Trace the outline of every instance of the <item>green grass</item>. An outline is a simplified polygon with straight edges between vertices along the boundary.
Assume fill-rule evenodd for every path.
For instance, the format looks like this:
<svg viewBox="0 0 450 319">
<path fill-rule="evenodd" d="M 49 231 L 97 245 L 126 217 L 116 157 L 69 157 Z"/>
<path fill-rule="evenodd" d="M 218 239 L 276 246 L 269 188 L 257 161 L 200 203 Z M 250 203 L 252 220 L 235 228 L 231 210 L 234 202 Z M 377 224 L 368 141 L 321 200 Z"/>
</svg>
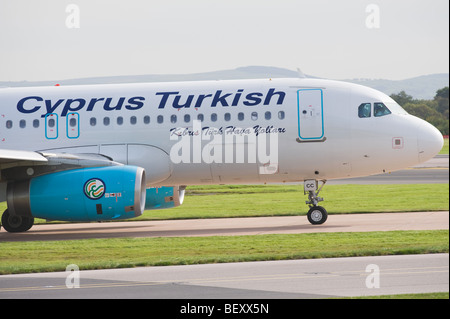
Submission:
<svg viewBox="0 0 450 319">
<path fill-rule="evenodd" d="M 305 202 L 307 196 L 303 194 L 303 185 L 260 185 L 256 186 L 232 185 L 226 186 L 192 186 L 188 187 L 183 205 L 174 209 L 147 211 L 139 219 L 143 220 L 160 219 L 193 218 L 244 217 L 263 216 L 275 216 L 306 215 L 308 208 Z M 326 200 L 321 203 L 327 210 L 329 214 L 365 213 L 449 210 L 449 184 L 418 184 L 416 185 L 326 185 L 320 194 Z"/>
<path fill-rule="evenodd" d="M 449 299 L 449 293 L 447 292 L 443 292 L 439 293 L 429 293 L 407 294 L 390 295 L 370 296 L 354 297 L 344 298 L 338 298 L 341 299 Z"/>
<path fill-rule="evenodd" d="M 67 265 L 76 264 L 82 269 L 105 269 L 144 266 L 156 266 L 255 261 L 291 259 L 320 258 L 383 255 L 436 253 L 449 252 L 449 230 L 437 230 L 435 231 L 405 231 L 346 233 L 284 234 L 243 236 L 185 237 L 163 238 L 122 238 L 57 241 L 0 242 L 0 274 L 35 272 L 64 271 Z"/>
<path fill-rule="evenodd" d="M 444 145 L 439 154 L 449 154 L 449 140 L 450 139 L 446 138 L 444 140 Z"/>
<path fill-rule="evenodd" d="M 134 220 L 190 219 L 197 218 L 254 217 L 259 216 L 283 216 L 306 215 L 308 208 L 305 202 L 307 196 L 303 194 L 303 185 L 232 185 L 214 186 L 208 185 L 206 186 L 188 186 L 184 202 L 180 207 L 170 209 L 145 211 L 142 216 Z M 430 211 L 449 210 L 449 184 L 400 184 L 396 185 L 326 185 L 320 194 L 326 200 L 321 203 L 327 210 L 329 214 L 368 213 L 418 211 Z M 6 210 L 5 203 L 0 203 L 0 211 Z M 36 223 L 46 222 L 43 220 L 36 220 Z"/>
<path fill-rule="evenodd" d="M 0 242 L 0 274 L 51 271 L 63 271 L 68 264 L 75 263 L 82 269 L 100 269 L 124 267 L 171 265 L 205 263 L 310 258 L 426 253 L 448 252 L 449 236 L 448 231 L 415 231 L 359 233 L 331 233 L 280 235 L 198 237 L 190 238 L 122 238 L 105 240 L 101 239 L 47 242 Z M 233 185 L 229 186 L 196 186 L 188 187 L 184 204 L 176 209 L 147 211 L 140 219 L 201 218 L 261 216 L 305 215 L 307 210 L 301 185 L 264 185 L 254 186 Z M 323 204 L 330 214 L 449 210 L 449 184 L 420 184 L 418 185 L 327 185 L 321 194 L 326 200 Z"/>
</svg>

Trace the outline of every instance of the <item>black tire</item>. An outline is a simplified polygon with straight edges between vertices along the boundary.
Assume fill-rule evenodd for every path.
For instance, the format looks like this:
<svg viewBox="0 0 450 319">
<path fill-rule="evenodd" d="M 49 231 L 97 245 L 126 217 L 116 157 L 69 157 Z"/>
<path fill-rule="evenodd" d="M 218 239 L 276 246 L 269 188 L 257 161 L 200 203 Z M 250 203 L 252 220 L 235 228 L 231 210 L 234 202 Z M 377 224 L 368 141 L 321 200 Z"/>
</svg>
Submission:
<svg viewBox="0 0 450 319">
<path fill-rule="evenodd" d="M 315 225 L 319 225 L 324 223 L 327 220 L 328 214 L 324 207 L 318 206 L 313 206 L 315 207 L 311 207 L 307 214 L 308 221 L 312 224 Z"/>
<path fill-rule="evenodd" d="M 28 230 L 32 227 L 34 223 L 34 219 L 33 217 L 29 217 L 14 215 L 9 214 L 9 210 L 5 210 L 2 216 L 1 220 L 3 228 L 7 231 L 12 233 L 23 232 L 27 231 Z"/>
</svg>

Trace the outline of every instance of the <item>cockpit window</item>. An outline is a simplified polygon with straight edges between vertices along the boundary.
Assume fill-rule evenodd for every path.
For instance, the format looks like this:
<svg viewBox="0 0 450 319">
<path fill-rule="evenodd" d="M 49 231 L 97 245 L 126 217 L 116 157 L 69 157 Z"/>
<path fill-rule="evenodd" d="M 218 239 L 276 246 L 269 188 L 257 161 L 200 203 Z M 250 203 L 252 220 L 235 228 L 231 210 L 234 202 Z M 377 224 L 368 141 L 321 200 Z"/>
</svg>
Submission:
<svg viewBox="0 0 450 319">
<path fill-rule="evenodd" d="M 358 114 L 359 118 L 366 118 L 371 117 L 371 103 L 364 103 L 360 105 L 358 109 Z"/>
<path fill-rule="evenodd" d="M 391 114 L 391 111 L 382 103 L 374 103 L 374 115 L 375 117 L 379 117 Z"/>
</svg>

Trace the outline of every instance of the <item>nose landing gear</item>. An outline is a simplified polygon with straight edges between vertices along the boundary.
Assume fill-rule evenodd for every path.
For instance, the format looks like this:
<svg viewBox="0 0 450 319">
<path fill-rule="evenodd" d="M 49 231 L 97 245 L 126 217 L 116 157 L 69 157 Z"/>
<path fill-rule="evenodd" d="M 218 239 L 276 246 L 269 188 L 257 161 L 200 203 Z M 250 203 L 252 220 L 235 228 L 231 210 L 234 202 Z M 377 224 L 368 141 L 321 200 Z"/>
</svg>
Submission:
<svg viewBox="0 0 450 319">
<path fill-rule="evenodd" d="M 322 180 L 322 185 L 318 189 L 318 180 L 304 180 L 304 194 L 308 193 L 309 200 L 305 202 L 310 208 L 307 214 L 308 221 L 312 224 L 316 225 L 322 224 L 327 220 L 328 214 L 324 207 L 318 205 L 318 203 L 324 200 L 322 197 L 318 197 L 319 194 L 326 182 L 326 180 Z"/>
</svg>

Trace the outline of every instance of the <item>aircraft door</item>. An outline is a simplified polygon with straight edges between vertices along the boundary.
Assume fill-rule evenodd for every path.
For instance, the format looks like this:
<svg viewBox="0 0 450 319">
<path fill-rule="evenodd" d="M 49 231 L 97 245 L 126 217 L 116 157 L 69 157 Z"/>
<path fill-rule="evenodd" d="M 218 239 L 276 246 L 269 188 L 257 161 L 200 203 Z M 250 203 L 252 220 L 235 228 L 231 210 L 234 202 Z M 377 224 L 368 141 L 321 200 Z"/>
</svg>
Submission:
<svg viewBox="0 0 450 319">
<path fill-rule="evenodd" d="M 80 114 L 72 112 L 74 113 L 68 113 L 66 117 L 66 133 L 68 138 L 70 139 L 74 139 L 78 138 L 80 134 L 79 119 L 79 115 Z"/>
<path fill-rule="evenodd" d="M 58 115 L 55 113 L 50 113 L 45 116 L 45 137 L 48 139 L 57 139 L 58 137 Z"/>
<path fill-rule="evenodd" d="M 45 116 L 45 137 L 48 139 L 57 139 L 66 137 L 70 139 L 75 139 L 79 138 L 80 134 L 80 115 L 75 112 L 71 112 L 73 113 L 68 113 L 66 117 L 61 117 L 55 113 L 50 113 Z M 60 137 L 60 130 L 66 133 L 65 136 L 62 133 Z"/>
<path fill-rule="evenodd" d="M 323 141 L 325 140 L 324 133 L 323 96 L 323 89 L 301 89 L 297 91 L 298 111 L 298 142 L 312 142 Z"/>
</svg>

